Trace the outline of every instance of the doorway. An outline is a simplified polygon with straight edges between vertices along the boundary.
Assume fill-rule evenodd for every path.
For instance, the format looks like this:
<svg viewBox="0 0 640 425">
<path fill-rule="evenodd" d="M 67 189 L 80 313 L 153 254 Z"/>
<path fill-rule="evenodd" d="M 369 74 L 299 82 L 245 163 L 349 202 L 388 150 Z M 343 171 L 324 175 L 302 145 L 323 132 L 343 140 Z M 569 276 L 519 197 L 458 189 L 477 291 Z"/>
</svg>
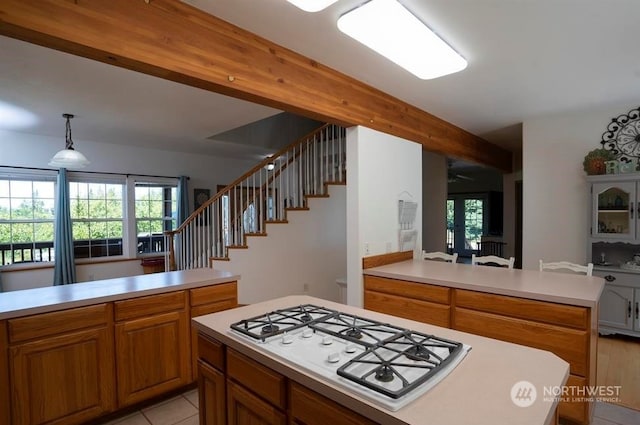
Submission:
<svg viewBox="0 0 640 425">
<path fill-rule="evenodd" d="M 474 253 L 478 251 L 482 236 L 486 230 L 486 216 L 485 211 L 487 203 L 487 198 L 485 195 L 471 194 L 457 194 L 455 195 L 449 195 L 446 206 L 447 224 L 447 248 L 450 253 L 454 252 L 463 257 L 469 257 Z"/>
</svg>

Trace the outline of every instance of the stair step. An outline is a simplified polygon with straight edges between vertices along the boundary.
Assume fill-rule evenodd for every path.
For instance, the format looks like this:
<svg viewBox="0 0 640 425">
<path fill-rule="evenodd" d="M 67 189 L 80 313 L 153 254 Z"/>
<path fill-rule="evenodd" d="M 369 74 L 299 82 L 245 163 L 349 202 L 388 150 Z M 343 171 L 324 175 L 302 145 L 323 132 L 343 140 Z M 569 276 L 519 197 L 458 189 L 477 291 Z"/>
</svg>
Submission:
<svg viewBox="0 0 640 425">
<path fill-rule="evenodd" d="M 288 223 L 288 220 L 265 220 L 265 223 L 274 224 L 284 224 Z"/>
<path fill-rule="evenodd" d="M 347 184 L 346 181 L 328 181 L 323 183 L 326 185 L 345 185 Z"/>
<path fill-rule="evenodd" d="M 248 249 L 248 245 L 230 245 L 226 247 L 229 249 Z"/>
<path fill-rule="evenodd" d="M 267 236 L 267 233 L 265 232 L 258 232 L 254 233 L 245 233 L 245 236 L 260 236 L 264 237 Z"/>
<path fill-rule="evenodd" d="M 328 198 L 331 196 L 328 194 L 315 194 L 311 195 L 305 195 L 306 198 Z"/>
<path fill-rule="evenodd" d="M 309 209 L 309 207 L 287 207 L 286 206 L 285 211 L 308 211 Z"/>
<path fill-rule="evenodd" d="M 230 258 L 228 257 L 210 257 L 209 260 L 212 261 L 230 261 Z"/>
</svg>

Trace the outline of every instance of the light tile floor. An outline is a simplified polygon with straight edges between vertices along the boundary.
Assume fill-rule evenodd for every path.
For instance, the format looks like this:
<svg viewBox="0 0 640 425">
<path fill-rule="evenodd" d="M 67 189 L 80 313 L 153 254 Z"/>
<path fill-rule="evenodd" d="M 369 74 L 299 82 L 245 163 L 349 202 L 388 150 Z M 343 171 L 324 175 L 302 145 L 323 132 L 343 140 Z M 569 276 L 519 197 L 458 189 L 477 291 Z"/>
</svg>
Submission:
<svg viewBox="0 0 640 425">
<path fill-rule="evenodd" d="M 199 421 L 198 414 L 198 398 L 197 389 L 193 389 L 180 395 L 161 402 L 110 422 L 104 425 L 198 425 Z M 594 417 L 591 425 L 640 425 L 640 411 L 634 410 L 611 404 L 597 402 L 595 408 Z"/>
</svg>

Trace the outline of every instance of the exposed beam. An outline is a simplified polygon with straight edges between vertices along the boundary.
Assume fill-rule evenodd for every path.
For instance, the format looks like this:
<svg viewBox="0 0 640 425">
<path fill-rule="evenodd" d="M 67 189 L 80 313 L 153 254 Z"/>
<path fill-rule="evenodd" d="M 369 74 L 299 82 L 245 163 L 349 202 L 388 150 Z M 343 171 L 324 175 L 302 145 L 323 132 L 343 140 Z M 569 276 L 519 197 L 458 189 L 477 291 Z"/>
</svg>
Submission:
<svg viewBox="0 0 640 425">
<path fill-rule="evenodd" d="M 219 93 L 344 126 L 360 125 L 420 143 L 430 151 L 487 165 L 507 172 L 511 171 L 511 153 L 443 120 L 352 78 L 177 0 L 0 0 L 0 34 Z"/>
</svg>

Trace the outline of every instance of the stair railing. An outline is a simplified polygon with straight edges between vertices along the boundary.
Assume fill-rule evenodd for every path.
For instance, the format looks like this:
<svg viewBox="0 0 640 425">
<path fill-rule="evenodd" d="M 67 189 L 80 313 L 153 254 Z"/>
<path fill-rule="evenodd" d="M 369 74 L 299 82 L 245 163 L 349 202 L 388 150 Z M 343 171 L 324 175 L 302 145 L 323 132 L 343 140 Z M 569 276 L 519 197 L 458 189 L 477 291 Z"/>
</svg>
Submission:
<svg viewBox="0 0 640 425">
<path fill-rule="evenodd" d="M 307 209 L 307 197 L 326 195 L 327 184 L 344 184 L 346 180 L 346 130 L 338 126 L 326 124 L 262 161 L 246 173 L 220 191 L 196 210 L 174 231 L 165 232 L 165 267 L 167 271 L 209 267 L 213 259 L 228 259 L 228 248 L 247 248 L 246 236 L 266 234 L 265 223 L 285 223 L 287 210 Z"/>
</svg>

